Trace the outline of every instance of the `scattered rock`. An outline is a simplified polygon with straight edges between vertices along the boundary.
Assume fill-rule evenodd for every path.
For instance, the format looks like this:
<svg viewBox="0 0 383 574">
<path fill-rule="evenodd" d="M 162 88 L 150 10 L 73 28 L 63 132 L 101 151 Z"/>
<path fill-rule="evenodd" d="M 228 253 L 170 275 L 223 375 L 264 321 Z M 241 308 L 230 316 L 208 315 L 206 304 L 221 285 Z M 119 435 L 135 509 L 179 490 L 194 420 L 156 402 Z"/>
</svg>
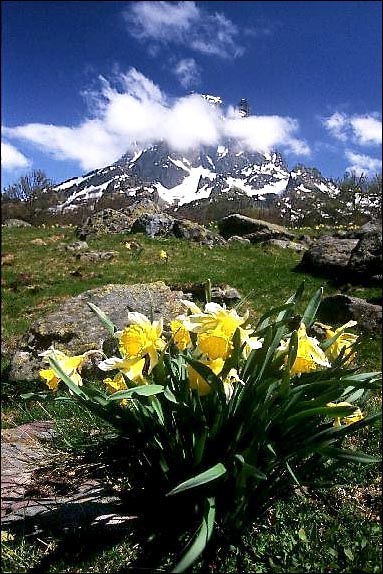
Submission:
<svg viewBox="0 0 383 574">
<path fill-rule="evenodd" d="M 372 230 L 364 233 L 357 244 L 351 252 L 348 264 L 348 268 L 350 272 L 358 277 L 361 276 L 372 279 L 375 277 L 379 280 L 382 274 L 382 230 Z"/>
<path fill-rule="evenodd" d="M 332 236 L 322 236 L 315 241 L 303 255 L 302 259 L 298 267 L 305 270 L 312 271 L 319 271 L 325 273 L 346 273 L 348 264 L 352 250 L 356 247 L 359 239 L 347 239 L 335 238 Z"/>
<path fill-rule="evenodd" d="M 87 242 L 82 240 L 78 240 L 69 244 L 63 244 L 63 248 L 68 251 L 79 251 L 87 249 L 89 249 L 89 246 Z"/>
<path fill-rule="evenodd" d="M 11 253 L 2 253 L 1 256 L 1 265 L 12 265 L 15 259 L 15 255 Z"/>
<path fill-rule="evenodd" d="M 108 208 L 92 214 L 94 215 L 88 217 L 84 223 L 76 229 L 76 236 L 81 240 L 85 240 L 89 236 L 96 236 L 111 233 L 126 233 L 130 231 L 132 224 L 131 217 L 120 211 Z"/>
<path fill-rule="evenodd" d="M 86 251 L 84 252 L 80 252 L 75 254 L 76 259 L 78 259 L 82 261 L 97 262 L 110 260 L 119 255 L 118 251 L 99 251 L 101 252 L 93 251 Z"/>
<path fill-rule="evenodd" d="M 234 236 L 229 237 L 227 241 L 228 244 L 233 244 L 250 245 L 251 243 L 250 239 L 245 238 L 237 235 L 232 235 Z"/>
<path fill-rule="evenodd" d="M 47 242 L 40 238 L 36 238 L 30 241 L 30 243 L 34 245 L 42 246 L 46 246 L 47 244 Z"/>
<path fill-rule="evenodd" d="M 203 245 L 214 246 L 225 245 L 226 241 L 222 237 L 215 233 L 196 223 L 186 219 L 178 219 L 174 221 L 173 232 L 175 237 L 188 240 L 193 242 L 197 242 Z"/>
<path fill-rule="evenodd" d="M 323 299 L 318 310 L 318 318 L 322 321 L 331 325 L 335 323 L 339 323 L 343 324 L 351 320 L 357 321 L 359 326 L 369 332 L 377 333 L 381 332 L 382 324 L 382 306 L 369 303 L 363 299 L 342 294 L 336 294 L 338 295 L 328 296 Z"/>
<path fill-rule="evenodd" d="M 223 303 L 232 303 L 233 301 L 240 300 L 242 297 L 238 290 L 231 286 L 226 284 L 218 284 L 211 287 L 211 297 L 214 302 Z M 195 298 L 200 301 L 205 301 L 205 293 L 206 283 L 195 283 L 187 282 L 185 283 L 176 283 L 169 286 L 172 290 L 180 290 L 185 293 L 184 297 L 185 299 L 188 294 L 190 299 Z"/>
<path fill-rule="evenodd" d="M 306 251 L 307 247 L 299 243 L 291 241 L 279 239 L 270 239 L 262 243 L 262 245 L 269 246 L 275 246 L 284 249 L 290 249 L 294 251 L 299 252 Z"/>
<path fill-rule="evenodd" d="M 5 220 L 2 225 L 6 227 L 31 227 L 33 226 L 29 223 L 23 220 L 15 218 L 11 218 L 6 220 Z"/>
<path fill-rule="evenodd" d="M 292 240 L 296 237 L 284 227 L 261 220 L 255 219 L 238 214 L 233 214 L 221 219 L 218 223 L 219 233 L 226 239 L 234 235 L 244 236 L 254 243 L 271 239 L 281 239 Z"/>
<path fill-rule="evenodd" d="M 174 218 L 168 215 L 161 213 L 149 214 L 145 213 L 136 219 L 131 228 L 132 233 L 141 232 L 151 237 L 165 236 L 169 235 L 172 231 L 174 222 Z"/>
<path fill-rule="evenodd" d="M 28 381 L 39 380 L 38 372 L 42 367 L 40 353 L 54 344 L 55 348 L 73 355 L 82 353 L 91 349 L 102 349 L 104 344 L 109 338 L 109 334 L 96 316 L 87 305 L 87 301 L 92 302 L 105 312 L 114 324 L 120 329 L 126 326 L 128 311 L 137 311 L 155 319 L 163 317 L 165 325 L 177 315 L 185 311 L 179 300 L 185 297 L 183 292 L 173 291 L 162 282 L 155 283 L 127 285 L 108 285 L 87 291 L 75 297 L 71 297 L 58 306 L 56 310 L 35 322 L 21 339 L 11 360 L 9 377 L 11 381 Z M 88 366 L 84 366 L 84 376 L 100 376 L 100 372 L 91 362 Z"/>
</svg>

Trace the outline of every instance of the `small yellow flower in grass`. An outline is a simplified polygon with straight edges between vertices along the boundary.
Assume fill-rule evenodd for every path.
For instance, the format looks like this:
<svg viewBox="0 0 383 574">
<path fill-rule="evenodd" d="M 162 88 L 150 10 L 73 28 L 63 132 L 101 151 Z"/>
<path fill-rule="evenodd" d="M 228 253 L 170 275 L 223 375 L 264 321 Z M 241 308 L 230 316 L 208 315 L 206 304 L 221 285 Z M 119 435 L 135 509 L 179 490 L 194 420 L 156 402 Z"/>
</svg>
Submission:
<svg viewBox="0 0 383 574">
<path fill-rule="evenodd" d="M 4 542 L 13 541 L 15 538 L 14 534 L 4 530 L 1 530 L 1 542 Z"/>
<path fill-rule="evenodd" d="M 319 342 L 316 338 L 307 336 L 305 324 L 302 322 L 298 330 L 298 345 L 296 358 L 291 368 L 290 374 L 294 375 L 314 371 L 322 367 L 329 367 L 331 366 L 324 352 L 319 346 Z M 288 350 L 288 341 L 281 341 L 281 345 L 277 350 L 285 352 Z"/>
<path fill-rule="evenodd" d="M 190 388 L 197 390 L 199 395 L 203 396 L 209 394 L 211 391 L 211 387 L 207 381 L 190 365 L 188 367 L 188 371 Z M 220 358 L 211 361 L 207 360 L 201 360 L 200 362 L 208 367 L 217 375 L 221 372 L 224 365 L 224 360 Z"/>
<path fill-rule="evenodd" d="M 132 246 L 130 242 L 125 242 L 125 244 L 124 244 L 126 249 L 131 250 L 132 248 Z"/>
<path fill-rule="evenodd" d="M 344 355 L 346 359 L 345 364 L 346 365 L 350 364 L 357 354 L 352 348 L 352 346 L 356 341 L 358 337 L 354 334 L 346 332 L 344 330 L 357 324 L 357 322 L 352 320 L 342 326 L 334 331 L 331 327 L 327 326 L 325 333 L 326 339 L 330 339 L 336 334 L 340 333 L 337 339 L 326 349 L 325 353 L 329 360 L 334 361 L 339 355 L 342 349 L 345 348 Z"/>
<path fill-rule="evenodd" d="M 50 349 L 40 354 L 41 356 L 54 358 L 65 373 L 76 385 L 80 386 L 83 384 L 81 376 L 79 373 L 83 364 L 86 360 L 89 352 L 82 355 L 71 357 L 60 351 L 54 349 Z M 44 380 L 49 388 L 54 391 L 57 390 L 60 379 L 55 373 L 53 369 L 43 369 L 39 371 L 40 377 Z"/>
<path fill-rule="evenodd" d="M 160 259 L 166 262 L 168 261 L 168 255 L 166 251 L 162 250 L 160 250 L 159 255 Z"/>
<path fill-rule="evenodd" d="M 162 351 L 165 346 L 165 342 L 161 337 L 163 327 L 163 323 L 162 319 L 158 321 L 151 322 L 145 315 L 137 312 L 128 314 L 128 318 L 129 326 L 122 330 L 115 333 L 119 343 L 119 349 L 122 356 L 127 359 L 133 359 L 142 358 L 149 355 L 149 374 L 158 362 L 158 351 Z"/>
<path fill-rule="evenodd" d="M 170 326 L 173 337 L 173 340 L 177 348 L 182 351 L 186 349 L 191 347 L 191 340 L 189 332 L 185 327 L 183 323 L 183 316 L 179 316 L 170 322 Z"/>
<path fill-rule="evenodd" d="M 334 426 L 339 428 L 343 424 L 347 425 L 352 424 L 364 418 L 363 414 L 359 407 L 354 407 L 355 409 L 352 414 L 345 417 L 334 416 Z M 347 402 L 341 402 L 337 403 L 331 402 L 325 406 L 331 407 L 346 406 L 353 407 L 353 405 Z"/>
</svg>

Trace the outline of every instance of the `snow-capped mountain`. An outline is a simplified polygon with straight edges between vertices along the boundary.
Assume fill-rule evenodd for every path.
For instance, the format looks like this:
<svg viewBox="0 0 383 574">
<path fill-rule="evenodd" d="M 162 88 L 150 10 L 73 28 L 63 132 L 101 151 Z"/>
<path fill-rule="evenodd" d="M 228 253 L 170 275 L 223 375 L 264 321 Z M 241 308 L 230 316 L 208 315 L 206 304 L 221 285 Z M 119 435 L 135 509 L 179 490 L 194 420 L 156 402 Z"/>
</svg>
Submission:
<svg viewBox="0 0 383 574">
<path fill-rule="evenodd" d="M 64 211 L 77 208 L 83 205 L 94 205 L 107 194 L 122 194 L 129 197 L 134 197 L 143 193 L 163 205 L 175 208 L 202 200 L 212 200 L 218 197 L 233 197 L 233 192 L 257 201 L 270 203 L 300 190 L 303 186 L 301 172 L 290 171 L 281 154 L 276 151 L 268 153 L 252 152 L 241 147 L 237 141 L 228 140 L 216 146 L 203 146 L 185 151 L 178 151 L 170 148 L 166 142 L 162 141 L 145 148 L 137 146 L 134 151 L 126 153 L 112 165 L 91 172 L 83 176 L 74 178 L 57 185 L 54 189 L 66 198 L 57 208 Z M 317 170 L 307 170 L 304 180 L 313 192 L 333 193 L 335 186 L 323 178 Z M 237 106 L 238 116 L 245 118 L 251 113 L 247 99 L 242 99 Z M 222 102 L 221 97 L 204 94 L 203 98 L 220 113 Z M 280 206 L 288 210 L 288 202 L 284 201 Z"/>
<path fill-rule="evenodd" d="M 295 179 L 295 172 L 290 172 L 281 155 L 277 152 L 268 153 L 250 152 L 240 148 L 237 143 L 226 141 L 224 145 L 212 146 L 205 146 L 185 152 L 172 151 L 164 141 L 144 149 L 137 149 L 132 153 L 127 153 L 112 165 L 69 180 L 58 185 L 53 189 L 65 193 L 65 201 L 59 206 L 60 210 L 73 209 L 88 203 L 93 203 L 108 193 L 120 193 L 130 196 L 135 196 L 144 190 L 155 199 L 166 205 L 180 206 L 201 199 L 211 198 L 237 190 L 256 200 L 276 199 L 286 193 L 291 193 L 302 184 L 299 178 Z M 331 191 L 334 186 L 322 177 L 319 172 L 315 172 L 310 184 L 314 189 Z"/>
</svg>

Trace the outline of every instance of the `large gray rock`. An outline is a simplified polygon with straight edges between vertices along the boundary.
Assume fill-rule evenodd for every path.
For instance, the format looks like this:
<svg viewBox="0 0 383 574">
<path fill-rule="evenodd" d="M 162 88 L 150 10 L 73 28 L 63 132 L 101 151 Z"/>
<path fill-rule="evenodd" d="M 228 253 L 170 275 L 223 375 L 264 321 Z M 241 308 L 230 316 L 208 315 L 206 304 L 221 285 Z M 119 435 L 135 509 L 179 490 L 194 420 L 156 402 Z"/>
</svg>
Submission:
<svg viewBox="0 0 383 574">
<path fill-rule="evenodd" d="M 361 275 L 366 278 L 377 278 L 382 275 L 382 231 L 377 229 L 366 232 L 360 239 L 358 243 L 352 251 L 350 257 L 348 264 L 349 271 L 358 277 Z"/>
<path fill-rule="evenodd" d="M 203 245 L 214 246 L 225 245 L 226 241 L 222 237 L 215 233 L 196 223 L 186 219 L 178 219 L 174 221 L 173 232 L 175 237 L 199 243 Z"/>
<path fill-rule="evenodd" d="M 124 233 L 130 231 L 132 224 L 131 217 L 120 211 L 108 208 L 95 213 L 86 219 L 84 223 L 76 229 L 76 235 L 80 240 L 84 240 L 89 236 L 95 236 L 112 233 Z"/>
<path fill-rule="evenodd" d="M 264 221 L 255 219 L 238 214 L 233 214 L 221 219 L 218 223 L 219 233 L 226 239 L 234 235 L 244 236 L 254 243 L 271 239 L 283 239 L 290 240 L 294 239 L 294 235 L 288 231 L 285 227 L 274 224 Z"/>
<path fill-rule="evenodd" d="M 29 223 L 23 220 L 15 218 L 11 218 L 6 220 L 2 223 L 3 226 L 8 227 L 31 227 L 33 226 Z"/>
<path fill-rule="evenodd" d="M 347 274 L 348 264 L 352 251 L 358 243 L 359 239 L 336 238 L 332 236 L 322 236 L 315 241 L 303 255 L 302 259 L 299 265 L 300 269 L 317 272 L 330 273 L 334 272 Z"/>
<path fill-rule="evenodd" d="M 158 213 L 150 214 L 145 213 L 136 219 L 131 228 L 132 233 L 141 232 L 151 237 L 168 236 L 172 231 L 174 223 L 174 218 L 168 215 L 162 213 Z"/>
<path fill-rule="evenodd" d="M 307 250 L 306 246 L 296 242 L 292 241 L 285 240 L 279 239 L 269 239 L 263 243 L 263 245 L 268 246 L 274 246 L 283 249 L 290 249 L 296 252 L 302 252 Z"/>
<path fill-rule="evenodd" d="M 362 299 L 340 294 L 325 297 L 321 303 L 318 310 L 318 318 L 322 321 L 327 322 L 331 325 L 338 323 L 344 324 L 350 320 L 356 320 L 359 326 L 369 332 L 377 333 L 381 332 L 382 324 L 382 307 L 379 305 L 372 304 Z"/>
<path fill-rule="evenodd" d="M 75 297 L 70 298 L 57 307 L 55 311 L 35 322 L 21 339 L 16 352 L 12 358 L 9 378 L 13 381 L 31 381 L 39 379 L 38 372 L 43 366 L 39 354 L 54 344 L 55 348 L 72 355 L 81 354 L 90 349 L 101 349 L 110 339 L 108 332 L 88 306 L 87 301 L 92 302 L 104 311 L 115 325 L 120 329 L 126 326 L 128 311 L 137 311 L 155 319 L 163 317 L 166 324 L 178 314 L 184 312 L 184 308 L 179 300 L 186 297 L 182 291 L 173 291 L 162 282 L 146 284 L 122 285 L 108 285 L 87 291 Z M 96 368 L 89 366 L 91 374 L 97 372 Z"/>
</svg>

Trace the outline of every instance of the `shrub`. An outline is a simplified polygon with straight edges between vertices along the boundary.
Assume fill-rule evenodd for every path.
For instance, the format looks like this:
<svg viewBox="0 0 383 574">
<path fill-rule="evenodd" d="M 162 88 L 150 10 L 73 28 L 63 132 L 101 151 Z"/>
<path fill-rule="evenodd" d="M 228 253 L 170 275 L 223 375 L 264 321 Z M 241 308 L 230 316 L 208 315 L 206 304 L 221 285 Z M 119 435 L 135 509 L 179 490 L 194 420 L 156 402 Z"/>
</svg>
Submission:
<svg viewBox="0 0 383 574">
<path fill-rule="evenodd" d="M 185 312 L 170 323 L 171 336 L 164 338 L 162 320 L 152 321 L 138 313 L 129 313 L 127 326 L 119 332 L 102 310 L 88 303 L 116 341 L 116 356 L 106 357 L 99 364 L 100 370 L 114 373 L 104 379 L 103 384 L 83 381 L 80 373 L 82 365 L 96 350 L 72 358 L 52 348 L 43 354 L 50 367 L 41 371 L 41 376 L 52 390 L 57 391 L 61 380 L 70 392 L 66 400 L 75 400 L 112 425 L 128 444 L 134 442 L 141 471 L 152 485 L 156 507 L 173 519 L 173 534 L 181 541 L 192 527 L 199 527 L 171 572 L 183 572 L 198 558 L 211 537 L 216 523 L 228 531 L 237 534 L 295 485 L 319 485 L 323 480 L 324 460 L 376 463 L 377 458 L 342 447 L 342 439 L 376 423 L 380 415 L 363 413 L 357 403 L 366 398 L 371 390 L 378 388 L 380 373 L 360 373 L 351 366 L 357 350 L 357 337 L 346 330 L 356 325 L 352 320 L 334 331 L 330 326 L 314 323 L 322 292 L 317 290 L 301 316 L 296 313 L 304 285 L 285 303 L 266 312 L 254 328 L 249 325 L 248 315 L 210 302 L 210 293 L 207 287 L 207 303 L 203 311 L 193 303 L 185 301 Z M 312 335 L 312 328 L 321 333 L 320 340 Z"/>
</svg>

